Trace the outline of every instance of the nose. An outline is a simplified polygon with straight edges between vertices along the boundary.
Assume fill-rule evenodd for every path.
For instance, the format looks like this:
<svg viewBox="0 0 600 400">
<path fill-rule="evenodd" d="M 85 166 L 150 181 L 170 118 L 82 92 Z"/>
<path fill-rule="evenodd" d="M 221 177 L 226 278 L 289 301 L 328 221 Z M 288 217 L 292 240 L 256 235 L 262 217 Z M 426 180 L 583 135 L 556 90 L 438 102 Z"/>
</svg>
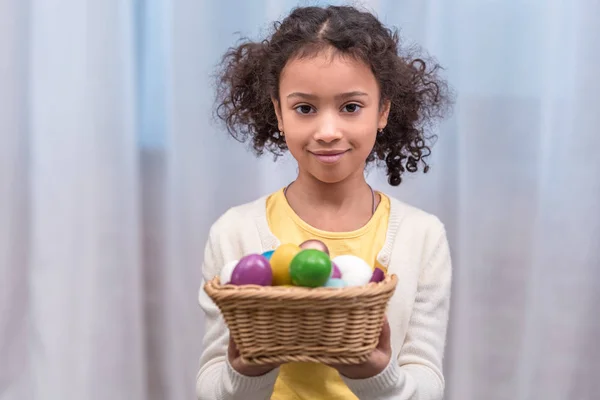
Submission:
<svg viewBox="0 0 600 400">
<path fill-rule="evenodd" d="M 332 143 L 336 141 L 341 139 L 343 136 L 335 117 L 331 116 L 323 116 L 318 123 L 316 131 L 313 137 L 317 141 L 325 143 Z"/>
</svg>

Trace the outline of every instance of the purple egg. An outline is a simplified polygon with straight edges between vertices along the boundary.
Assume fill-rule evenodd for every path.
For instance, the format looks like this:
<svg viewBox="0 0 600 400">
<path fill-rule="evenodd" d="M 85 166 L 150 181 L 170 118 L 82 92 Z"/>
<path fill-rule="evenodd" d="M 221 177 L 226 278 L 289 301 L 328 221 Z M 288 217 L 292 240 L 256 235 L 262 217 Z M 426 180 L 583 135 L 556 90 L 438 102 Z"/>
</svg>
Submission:
<svg viewBox="0 0 600 400">
<path fill-rule="evenodd" d="M 251 285 L 270 286 L 272 283 L 272 270 L 268 260 L 263 255 L 257 254 L 252 254 L 242 258 L 233 270 L 230 283 L 234 285 Z"/>
<path fill-rule="evenodd" d="M 332 273 L 331 278 L 334 279 L 341 279 L 342 277 L 341 272 L 335 263 L 332 262 Z"/>
<path fill-rule="evenodd" d="M 370 282 L 379 282 L 383 280 L 385 276 L 384 272 L 379 268 L 375 268 L 375 269 L 371 278 Z"/>
</svg>

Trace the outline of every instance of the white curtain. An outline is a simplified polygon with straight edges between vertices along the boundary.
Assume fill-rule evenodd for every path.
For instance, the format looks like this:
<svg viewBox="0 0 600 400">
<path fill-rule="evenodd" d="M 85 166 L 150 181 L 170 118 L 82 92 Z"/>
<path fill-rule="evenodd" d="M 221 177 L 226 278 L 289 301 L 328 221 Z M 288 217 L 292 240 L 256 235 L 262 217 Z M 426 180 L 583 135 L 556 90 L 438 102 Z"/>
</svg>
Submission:
<svg viewBox="0 0 600 400">
<path fill-rule="evenodd" d="M 0 0 L 0 400 L 117 399 L 137 400 L 192 399 L 202 333 L 202 316 L 196 301 L 203 247 L 209 225 L 226 209 L 279 188 L 294 177 L 295 165 L 289 157 L 274 165 L 269 157 L 258 160 L 211 121 L 212 91 L 210 75 L 224 50 L 236 41 L 235 31 L 255 38 L 296 3 L 291 1 L 179 0 L 48 0 L 44 1 Z M 447 399 L 592 400 L 600 394 L 600 315 L 594 306 L 600 303 L 600 83 L 600 3 L 596 1 L 378 1 L 365 2 L 385 23 L 400 26 L 407 40 L 418 42 L 439 59 L 458 95 L 454 115 L 439 127 L 430 174 L 408 177 L 400 189 L 387 187 L 383 172 L 371 171 L 368 179 L 379 189 L 438 215 L 448 227 L 455 263 L 453 302 L 446 359 Z"/>
</svg>

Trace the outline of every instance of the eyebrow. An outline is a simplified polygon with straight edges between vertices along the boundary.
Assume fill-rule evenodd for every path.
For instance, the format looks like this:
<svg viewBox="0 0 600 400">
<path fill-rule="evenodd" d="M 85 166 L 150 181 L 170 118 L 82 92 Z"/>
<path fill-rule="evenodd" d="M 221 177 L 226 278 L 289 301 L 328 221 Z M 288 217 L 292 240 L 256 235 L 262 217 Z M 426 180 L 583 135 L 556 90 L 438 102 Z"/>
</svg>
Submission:
<svg viewBox="0 0 600 400">
<path fill-rule="evenodd" d="M 358 97 L 362 96 L 364 97 L 368 97 L 368 93 L 357 91 L 348 92 L 339 94 L 335 96 L 336 100 L 348 98 L 353 97 Z M 298 92 L 293 92 L 287 96 L 288 99 L 293 98 L 299 98 L 309 100 L 314 100 L 318 98 L 318 96 L 311 94 L 304 93 Z"/>
</svg>

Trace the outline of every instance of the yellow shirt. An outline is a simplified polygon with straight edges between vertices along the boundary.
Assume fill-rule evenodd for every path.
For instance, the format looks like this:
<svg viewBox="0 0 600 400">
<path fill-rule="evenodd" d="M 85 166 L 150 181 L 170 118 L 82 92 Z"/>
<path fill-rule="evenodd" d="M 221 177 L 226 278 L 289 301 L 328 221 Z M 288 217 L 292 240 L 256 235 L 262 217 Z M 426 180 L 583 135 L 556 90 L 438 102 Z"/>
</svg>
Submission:
<svg viewBox="0 0 600 400">
<path fill-rule="evenodd" d="M 377 255 L 383 247 L 386 237 L 390 208 L 390 199 L 379 192 L 381 200 L 374 214 L 367 224 L 357 230 L 350 232 L 328 232 L 317 229 L 304 222 L 292 209 L 289 205 L 282 189 L 271 195 L 267 200 L 267 218 L 270 230 L 279 240 L 282 244 L 287 243 L 299 244 L 309 239 L 319 239 L 328 246 L 332 258 L 340 255 L 351 254 L 359 257 L 375 267 Z M 291 363 L 281 366 L 271 400 L 315 400 L 358 399 L 344 383 L 336 370 L 321 364 L 307 363 Z"/>
</svg>

